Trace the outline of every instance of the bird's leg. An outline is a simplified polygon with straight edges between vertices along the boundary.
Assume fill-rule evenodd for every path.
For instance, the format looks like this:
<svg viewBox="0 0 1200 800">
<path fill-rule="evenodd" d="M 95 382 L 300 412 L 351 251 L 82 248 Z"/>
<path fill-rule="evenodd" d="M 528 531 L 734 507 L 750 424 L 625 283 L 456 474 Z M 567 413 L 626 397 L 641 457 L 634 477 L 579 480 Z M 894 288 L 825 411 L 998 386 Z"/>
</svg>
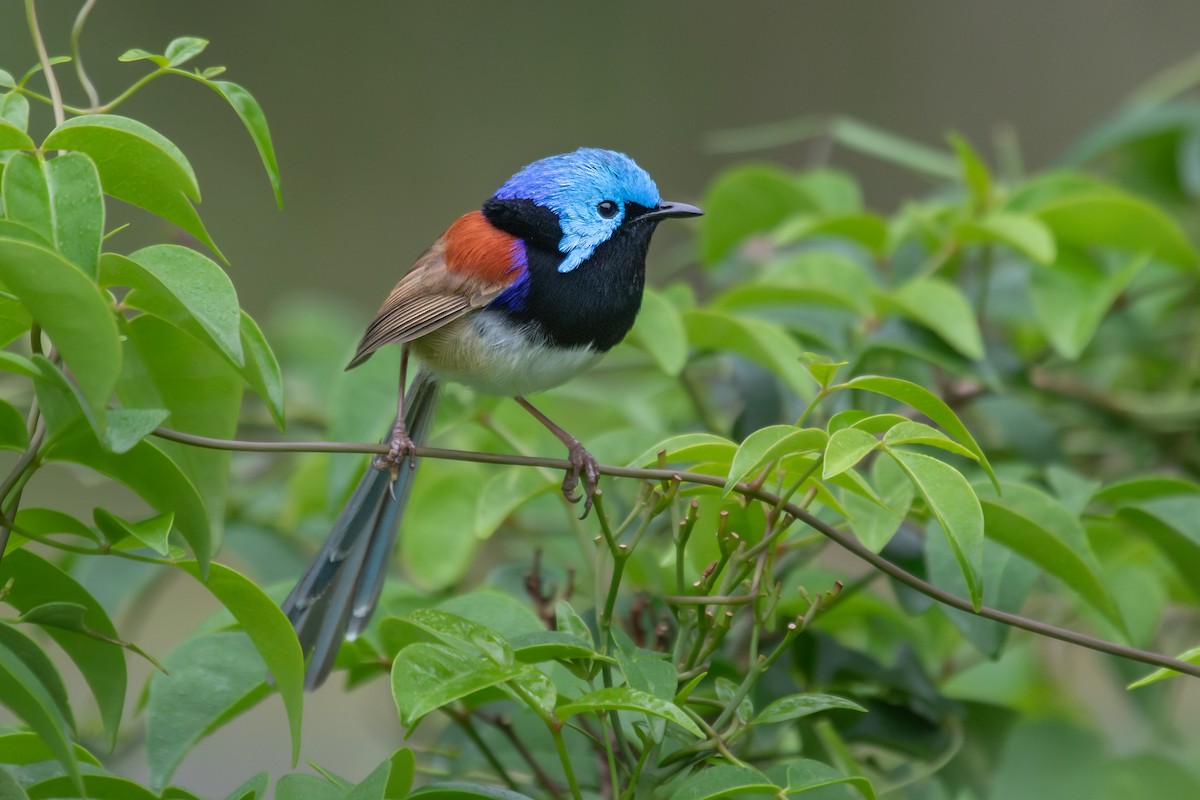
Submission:
<svg viewBox="0 0 1200 800">
<path fill-rule="evenodd" d="M 568 447 L 568 459 L 571 465 L 562 484 L 562 493 L 571 504 L 584 500 L 583 513 L 580 519 L 586 518 L 592 506 L 600 475 L 598 462 L 590 452 L 585 449 L 577 439 L 551 420 L 522 396 L 513 398 Z M 582 495 L 575 493 L 581 474 L 584 479 L 584 490 Z"/>
<path fill-rule="evenodd" d="M 377 456 L 373 463 L 376 469 L 390 471 L 393 483 L 397 478 L 401 463 L 407 458 L 410 468 L 415 468 L 415 444 L 409 436 L 406 428 L 404 407 L 407 369 L 409 354 L 409 347 L 405 344 L 402 349 L 399 379 L 399 386 L 396 418 L 390 434 L 388 453 Z"/>
</svg>

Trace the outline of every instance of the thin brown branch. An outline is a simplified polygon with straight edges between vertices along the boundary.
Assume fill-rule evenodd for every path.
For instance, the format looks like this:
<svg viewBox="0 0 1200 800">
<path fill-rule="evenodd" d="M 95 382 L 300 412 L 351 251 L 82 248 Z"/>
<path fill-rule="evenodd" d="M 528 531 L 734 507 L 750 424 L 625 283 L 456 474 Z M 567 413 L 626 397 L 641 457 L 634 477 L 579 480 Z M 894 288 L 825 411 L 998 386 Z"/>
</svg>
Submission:
<svg viewBox="0 0 1200 800">
<path fill-rule="evenodd" d="M 975 611 L 970 602 L 921 579 L 865 547 L 849 534 L 838 530 L 795 503 L 781 501 L 780 497 L 765 489 L 740 482 L 733 491 L 773 506 L 779 505 L 791 515 L 882 572 L 944 605 L 1010 626 L 1093 650 L 1200 678 L 1200 666 L 1161 654 L 1112 642 L 986 606 Z M 265 452 L 383 453 L 387 445 L 364 443 L 328 442 L 252 442 L 204 437 L 158 427 L 154 433 L 159 437 L 191 445 L 223 450 Z M 567 470 L 571 464 L 563 459 L 484 453 L 417 446 L 415 455 L 426 458 Z M 721 488 L 726 480 L 719 476 L 657 468 L 622 467 L 602 464 L 598 469 L 603 475 L 653 481 L 674 480 Z"/>
</svg>

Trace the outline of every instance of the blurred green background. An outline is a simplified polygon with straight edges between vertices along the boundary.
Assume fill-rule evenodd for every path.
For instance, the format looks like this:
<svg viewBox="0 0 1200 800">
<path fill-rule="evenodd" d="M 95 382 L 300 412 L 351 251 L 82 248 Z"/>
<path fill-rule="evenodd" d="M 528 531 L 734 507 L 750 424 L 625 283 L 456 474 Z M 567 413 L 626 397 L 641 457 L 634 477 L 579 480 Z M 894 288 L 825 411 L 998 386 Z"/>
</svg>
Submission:
<svg viewBox="0 0 1200 800">
<path fill-rule="evenodd" d="M 1192 0 L 1096 0 L 1070 3 L 861 0 L 852 3 L 668 2 L 642 3 L 363 3 L 101 0 L 82 45 L 90 74 L 106 100 L 146 68 L 115 61 L 129 47 L 158 50 L 178 34 L 210 38 L 204 64 L 227 64 L 230 78 L 252 90 L 269 116 L 283 178 L 285 208 L 277 212 L 253 146 L 220 99 L 201 87 L 155 84 L 122 109 L 172 138 L 193 162 L 204 194 L 203 219 L 227 256 L 246 309 L 268 323 L 281 298 L 303 293 L 343 299 L 363 323 L 405 268 L 456 216 L 479 205 L 513 170 L 535 158 L 585 145 L 623 149 L 653 173 L 666 198 L 697 199 L 714 173 L 734 159 L 705 150 L 709 132 L 821 113 L 844 113 L 916 139 L 936 143 L 952 128 L 983 144 L 1003 127 L 1018 131 L 1023 159 L 1033 168 L 1049 163 L 1080 133 L 1108 115 L 1133 87 L 1200 49 L 1200 4 Z M 347 696 L 331 686 L 310 701 L 306 715 L 306 752 L 322 754 L 323 766 L 358 777 L 396 747 L 400 733 L 386 685 L 378 683 Z M 269 702 L 196 749 L 175 778 L 198 791 L 224 792 L 257 769 L 288 770 L 282 710 Z M 840 152 L 833 159 L 864 179 L 869 204 L 885 209 L 927 188 L 908 173 Z M 17 71 L 35 61 L 16 3 L 10 3 L 0 35 L 0 63 Z M 78 3 L 43 3 L 38 8 L 53 54 L 62 53 Z M 176 610 L 173 620 L 147 615 L 147 630 L 129 636 L 169 647 L 188 626 Z M 146 214 L 118 250 L 175 236 L 165 223 Z M 180 582 L 170 595 L 177 604 L 192 598 L 197 622 L 214 609 L 203 590 Z M 782 147 L 761 156 L 797 166 L 805 162 L 805 147 Z M 1066 674 L 1089 664 L 1078 651 L 1061 648 L 1059 668 Z M 662 255 L 684 232 L 664 228 L 655 252 Z M 1103 700 L 1117 723 L 1127 710 L 1123 695 Z M 135 750 L 122 771 L 144 777 L 143 761 Z M 36 106 L 35 131 L 48 130 L 49 112 Z M 1132 729 L 1123 744 L 1135 743 L 1145 732 Z"/>
</svg>

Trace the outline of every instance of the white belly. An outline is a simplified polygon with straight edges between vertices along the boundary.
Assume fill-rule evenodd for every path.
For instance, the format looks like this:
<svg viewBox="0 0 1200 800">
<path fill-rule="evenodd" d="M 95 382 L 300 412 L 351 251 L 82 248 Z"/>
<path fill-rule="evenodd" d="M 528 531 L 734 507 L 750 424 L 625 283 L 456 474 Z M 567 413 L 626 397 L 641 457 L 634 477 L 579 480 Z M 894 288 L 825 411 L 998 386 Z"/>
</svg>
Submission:
<svg viewBox="0 0 1200 800">
<path fill-rule="evenodd" d="M 412 342 L 414 354 L 441 379 L 460 383 L 482 393 L 505 396 L 527 395 L 543 391 L 561 384 L 594 364 L 603 355 L 590 347 L 565 349 L 549 346 L 500 312 L 480 311 L 461 318 Z"/>
</svg>

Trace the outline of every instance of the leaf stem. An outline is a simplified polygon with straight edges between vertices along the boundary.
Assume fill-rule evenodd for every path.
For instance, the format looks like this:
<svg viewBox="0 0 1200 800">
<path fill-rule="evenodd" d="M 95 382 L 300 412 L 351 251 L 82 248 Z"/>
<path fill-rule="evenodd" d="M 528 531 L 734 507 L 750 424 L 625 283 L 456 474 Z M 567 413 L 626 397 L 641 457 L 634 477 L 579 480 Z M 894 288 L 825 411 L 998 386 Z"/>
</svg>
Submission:
<svg viewBox="0 0 1200 800">
<path fill-rule="evenodd" d="M 25 9 L 30 35 L 33 40 L 38 57 L 44 73 L 50 94 L 50 99 L 54 115 L 56 126 L 61 125 L 65 120 L 64 108 L 58 83 L 54 73 L 40 29 L 37 18 L 34 0 L 25 0 Z"/>
<path fill-rule="evenodd" d="M 78 79 L 89 99 L 90 104 L 93 108 L 99 105 L 99 98 L 95 88 L 85 71 L 80 50 L 80 40 L 84 26 L 90 13 L 96 4 L 97 0 L 86 0 L 77 15 L 70 34 L 70 50 Z"/>
</svg>

